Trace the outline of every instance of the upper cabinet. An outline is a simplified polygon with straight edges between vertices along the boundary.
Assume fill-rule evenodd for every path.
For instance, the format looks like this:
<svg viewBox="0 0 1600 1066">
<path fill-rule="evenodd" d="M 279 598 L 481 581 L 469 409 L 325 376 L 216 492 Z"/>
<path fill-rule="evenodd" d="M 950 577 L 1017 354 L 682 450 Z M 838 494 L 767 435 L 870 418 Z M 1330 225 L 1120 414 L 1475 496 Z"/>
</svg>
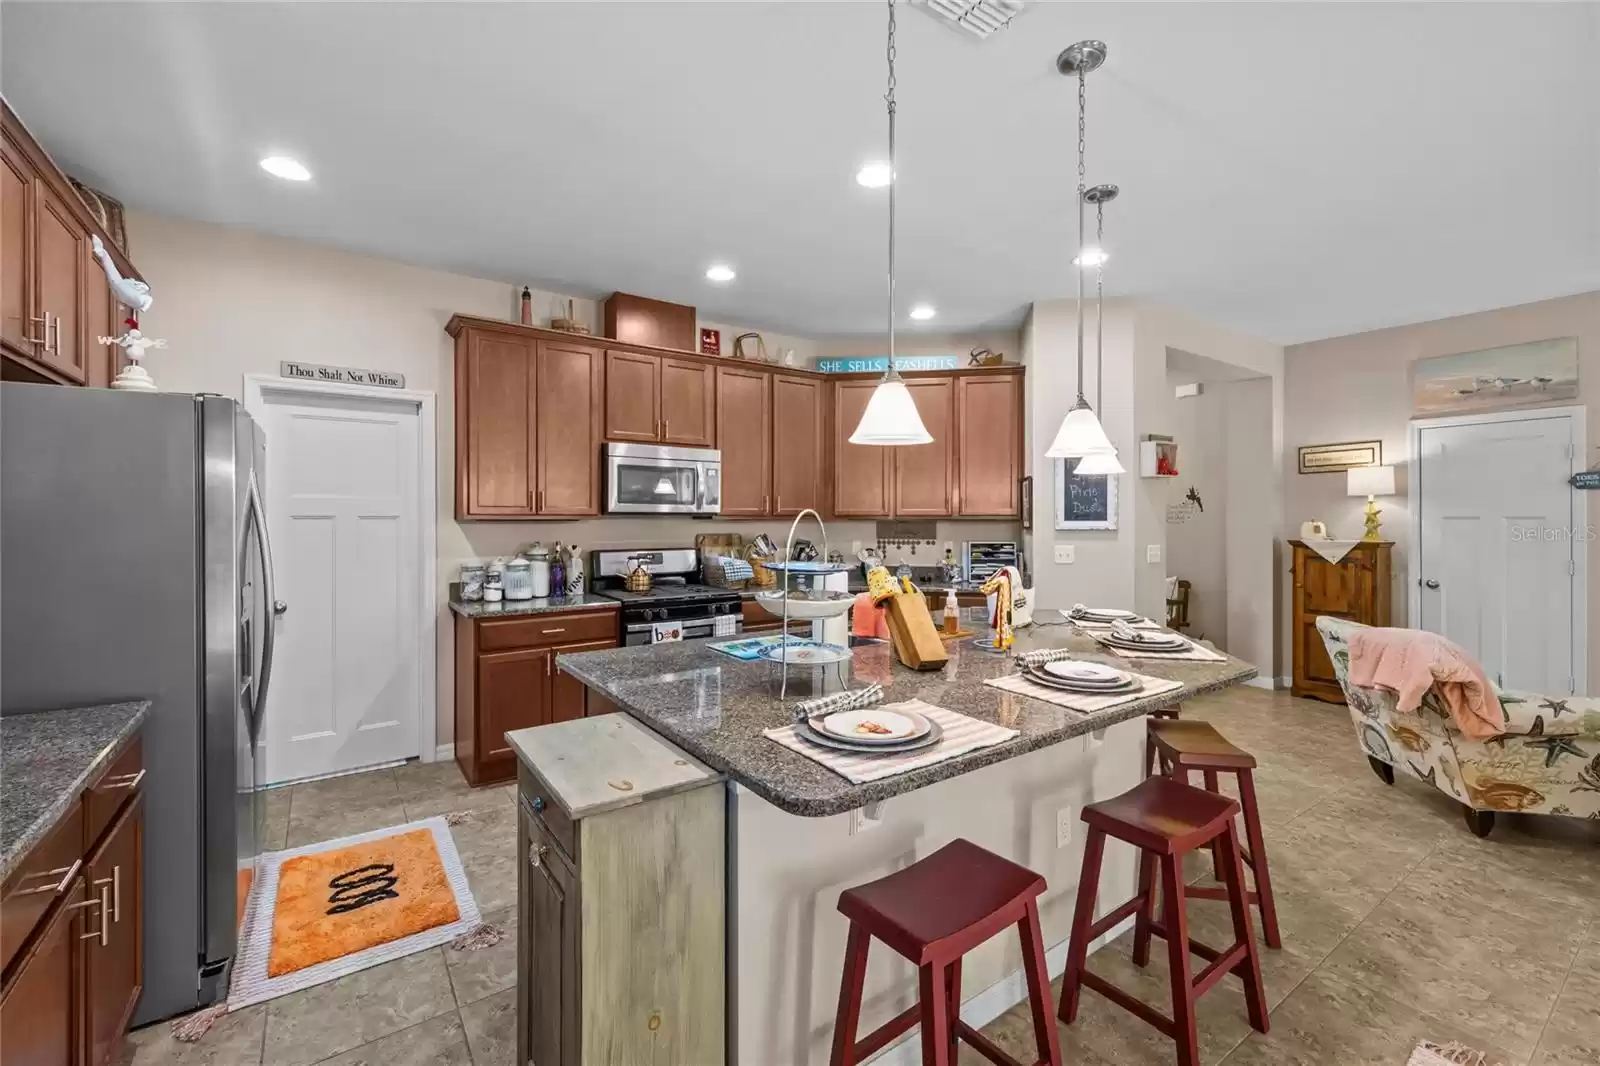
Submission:
<svg viewBox="0 0 1600 1066">
<path fill-rule="evenodd" d="M 27 132 L 8 105 L 4 106 L 0 158 L 0 372 L 9 379 L 106 386 L 115 372 L 117 353 L 99 339 L 120 331 L 122 312 L 113 302 L 102 268 L 92 254 L 92 238 L 100 229 L 79 196 Z M 103 232 L 101 237 L 124 277 L 139 275 Z"/>
<path fill-rule="evenodd" d="M 449 327 L 456 342 L 456 515 L 463 519 L 514 519 L 591 516 L 600 514 L 600 447 L 602 423 L 603 352 L 583 344 L 539 339 L 515 327 L 472 326 L 453 318 Z"/>
<path fill-rule="evenodd" d="M 825 383 L 817 379 L 785 374 L 773 374 L 772 382 L 772 514 L 780 516 L 798 515 L 804 509 L 823 510 L 824 466 L 824 449 Z"/>
<path fill-rule="evenodd" d="M 733 365 L 715 367 L 716 381 L 717 439 L 720 443 L 722 457 L 721 490 L 722 495 L 721 514 L 726 517 L 762 517 L 770 515 L 773 441 L 772 374 Z"/>
<path fill-rule="evenodd" d="M 925 427 L 933 438 L 930 444 L 893 447 L 893 512 L 896 516 L 915 517 L 948 517 L 953 513 L 955 441 L 955 390 L 953 380 L 945 379 L 909 380 L 908 388 Z"/>
<path fill-rule="evenodd" d="M 709 363 L 628 351 L 611 350 L 606 353 L 605 412 L 604 436 L 607 440 L 681 445 L 695 447 L 714 447 L 716 439 L 715 408 L 715 368 Z"/>
<path fill-rule="evenodd" d="M 848 439 L 858 424 L 877 385 L 877 380 L 851 380 L 834 383 L 833 424 L 833 513 L 840 517 L 888 517 L 892 514 L 891 475 L 894 449 L 885 446 L 851 444 Z"/>
<path fill-rule="evenodd" d="M 961 517 L 1020 517 L 1020 493 L 1024 408 L 1023 377 L 1019 371 L 979 376 L 961 376 L 955 380 L 956 452 L 955 468 L 957 488 L 955 514 Z"/>
</svg>

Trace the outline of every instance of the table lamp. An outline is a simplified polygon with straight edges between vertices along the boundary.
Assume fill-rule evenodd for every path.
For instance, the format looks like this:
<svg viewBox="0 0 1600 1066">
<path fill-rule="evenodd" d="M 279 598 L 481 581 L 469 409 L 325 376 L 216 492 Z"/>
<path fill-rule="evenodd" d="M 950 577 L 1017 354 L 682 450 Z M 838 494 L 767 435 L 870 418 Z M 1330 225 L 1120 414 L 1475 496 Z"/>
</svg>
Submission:
<svg viewBox="0 0 1600 1066">
<path fill-rule="evenodd" d="M 1347 473 L 1347 496 L 1366 496 L 1364 541 L 1381 541 L 1380 530 L 1379 509 L 1375 503 L 1375 497 L 1381 495 L 1395 495 L 1395 470 L 1393 466 L 1370 466 L 1349 469 Z"/>
</svg>

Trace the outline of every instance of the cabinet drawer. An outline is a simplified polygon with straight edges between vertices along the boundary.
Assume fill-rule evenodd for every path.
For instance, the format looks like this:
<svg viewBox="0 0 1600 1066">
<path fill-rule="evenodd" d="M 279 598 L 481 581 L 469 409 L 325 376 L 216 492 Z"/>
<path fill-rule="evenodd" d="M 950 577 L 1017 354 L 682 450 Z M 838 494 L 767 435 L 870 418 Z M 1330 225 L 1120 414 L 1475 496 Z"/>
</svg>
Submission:
<svg viewBox="0 0 1600 1066">
<path fill-rule="evenodd" d="M 141 740 L 136 736 L 114 762 L 90 787 L 85 794 L 82 848 L 85 854 L 91 849 L 118 814 L 142 788 L 144 777 Z"/>
<path fill-rule="evenodd" d="M 523 806 L 556 843 L 570 863 L 576 863 L 577 853 L 575 824 L 539 776 L 525 765 L 518 763 L 518 784 Z"/>
<path fill-rule="evenodd" d="M 26 855 L 0 889 L 0 971 L 8 966 L 54 903 L 66 893 L 78 872 L 83 854 L 84 817 L 82 804 L 74 802 L 68 812 L 48 835 Z"/>
<path fill-rule="evenodd" d="M 514 619 L 498 619 L 478 622 L 478 649 L 483 652 L 509 649 L 610 639 L 616 640 L 618 620 L 616 611 L 603 609 L 568 615 L 538 615 Z"/>
</svg>

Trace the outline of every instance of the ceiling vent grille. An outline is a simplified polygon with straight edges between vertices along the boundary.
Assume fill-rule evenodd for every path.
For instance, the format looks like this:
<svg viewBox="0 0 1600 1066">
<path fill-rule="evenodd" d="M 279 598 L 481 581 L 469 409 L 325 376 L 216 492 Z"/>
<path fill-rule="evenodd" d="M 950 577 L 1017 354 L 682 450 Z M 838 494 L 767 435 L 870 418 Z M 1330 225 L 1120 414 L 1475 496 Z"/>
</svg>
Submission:
<svg viewBox="0 0 1600 1066">
<path fill-rule="evenodd" d="M 912 0 L 915 4 L 945 24 L 958 29 L 978 40 L 983 40 L 1006 28 L 1024 7 L 1024 0 Z"/>
</svg>

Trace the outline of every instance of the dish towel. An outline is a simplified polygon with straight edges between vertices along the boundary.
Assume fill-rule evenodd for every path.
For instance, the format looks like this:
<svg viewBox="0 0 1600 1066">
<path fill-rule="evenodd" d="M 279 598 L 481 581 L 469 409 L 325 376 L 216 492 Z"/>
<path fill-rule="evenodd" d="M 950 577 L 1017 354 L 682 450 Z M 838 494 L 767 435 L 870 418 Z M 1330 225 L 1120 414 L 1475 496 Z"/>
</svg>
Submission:
<svg viewBox="0 0 1600 1066">
<path fill-rule="evenodd" d="M 906 753 L 858 754 L 819 747 L 798 738 L 793 725 L 763 731 L 767 738 L 830 769 L 856 784 L 863 784 L 919 769 L 1015 738 L 1020 732 L 913 699 L 899 703 L 882 705 L 884 710 L 904 709 L 918 713 L 938 723 L 944 732 L 939 742 L 930 748 Z"/>
<path fill-rule="evenodd" d="M 1109 696 L 1098 696 L 1055 689 L 1032 681 L 1021 675 L 1012 675 L 985 681 L 986 685 L 1009 692 L 1037 699 L 1081 713 L 1092 713 L 1130 702 L 1181 690 L 1184 686 L 1182 682 L 1161 679 L 1135 673 L 1134 677 L 1143 683 L 1144 687 L 1136 692 Z"/>
<path fill-rule="evenodd" d="M 1330 563 L 1337 564 L 1356 546 L 1363 542 L 1359 539 L 1353 540 L 1345 540 L 1310 538 L 1303 541 L 1305 545 L 1316 552 Z"/>
<path fill-rule="evenodd" d="M 1191 641 L 1184 650 L 1175 652 L 1152 650 L 1147 651 L 1137 650 L 1127 650 L 1107 644 L 1103 641 L 1099 641 L 1105 650 L 1123 658 L 1141 659 L 1139 658 L 1180 661 L 1223 662 L 1227 661 L 1227 656 L 1209 650 Z"/>
<path fill-rule="evenodd" d="M 797 722 L 842 711 L 856 709 L 881 702 L 884 690 L 880 684 L 872 684 L 865 688 L 841 692 L 798 702 L 794 709 L 794 717 Z"/>
</svg>

